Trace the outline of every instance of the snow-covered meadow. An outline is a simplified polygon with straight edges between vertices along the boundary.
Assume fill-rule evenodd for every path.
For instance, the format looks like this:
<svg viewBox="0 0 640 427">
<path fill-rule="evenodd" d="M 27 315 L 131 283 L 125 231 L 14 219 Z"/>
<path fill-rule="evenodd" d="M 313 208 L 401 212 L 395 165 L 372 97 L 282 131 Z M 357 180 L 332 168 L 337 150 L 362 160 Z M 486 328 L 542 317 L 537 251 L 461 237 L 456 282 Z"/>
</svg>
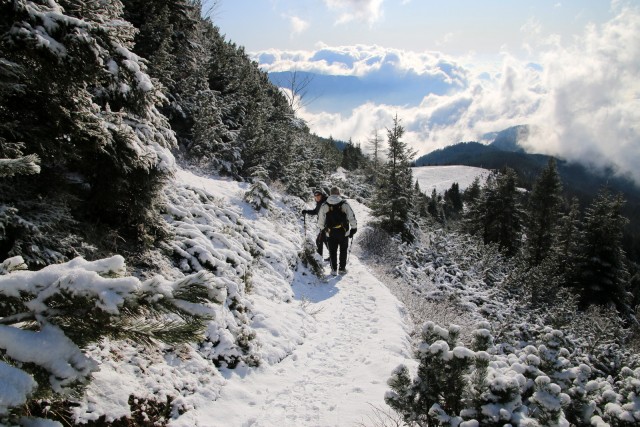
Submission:
<svg viewBox="0 0 640 427">
<path fill-rule="evenodd" d="M 422 191 L 429 196 L 431 195 L 433 190 L 438 194 L 443 194 L 445 190 L 449 189 L 453 183 L 458 183 L 460 191 L 462 191 L 472 184 L 476 177 L 480 179 L 480 184 L 483 184 L 490 171 L 486 169 L 468 166 L 424 166 L 412 168 L 413 176 L 414 180 L 417 180 Z"/>
</svg>

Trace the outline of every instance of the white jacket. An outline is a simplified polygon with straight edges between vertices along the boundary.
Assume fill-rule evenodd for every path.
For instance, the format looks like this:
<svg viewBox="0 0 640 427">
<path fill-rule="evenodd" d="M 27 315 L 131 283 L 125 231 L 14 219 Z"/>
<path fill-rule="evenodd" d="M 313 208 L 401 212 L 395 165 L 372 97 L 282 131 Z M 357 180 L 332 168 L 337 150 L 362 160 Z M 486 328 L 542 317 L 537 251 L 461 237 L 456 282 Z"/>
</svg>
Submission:
<svg viewBox="0 0 640 427">
<path fill-rule="evenodd" d="M 332 195 L 327 198 L 325 203 L 320 207 L 318 214 L 318 227 L 321 229 L 325 229 L 326 215 L 329 209 L 329 205 L 336 205 L 344 200 L 341 196 L 337 195 Z M 357 222 L 353 211 L 349 204 L 345 201 L 341 206 L 342 211 L 346 214 L 347 219 L 349 223 L 350 229 L 357 229 Z"/>
</svg>

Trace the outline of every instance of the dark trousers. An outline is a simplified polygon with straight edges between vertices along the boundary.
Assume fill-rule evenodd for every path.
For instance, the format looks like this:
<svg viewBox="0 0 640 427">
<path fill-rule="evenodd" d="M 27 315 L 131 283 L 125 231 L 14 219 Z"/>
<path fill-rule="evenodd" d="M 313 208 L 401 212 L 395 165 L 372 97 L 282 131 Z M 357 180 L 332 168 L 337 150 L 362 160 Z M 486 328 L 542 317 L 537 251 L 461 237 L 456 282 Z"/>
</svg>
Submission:
<svg viewBox="0 0 640 427">
<path fill-rule="evenodd" d="M 328 244 L 330 255 L 330 262 L 332 270 L 337 270 L 338 260 L 338 256 L 337 252 L 340 251 L 339 258 L 339 269 L 345 269 L 347 260 L 349 239 L 342 234 L 338 236 L 328 236 Z"/>
<path fill-rule="evenodd" d="M 317 252 L 321 257 L 323 254 L 323 250 L 325 238 L 325 234 L 322 230 L 317 236 L 316 240 Z"/>
</svg>

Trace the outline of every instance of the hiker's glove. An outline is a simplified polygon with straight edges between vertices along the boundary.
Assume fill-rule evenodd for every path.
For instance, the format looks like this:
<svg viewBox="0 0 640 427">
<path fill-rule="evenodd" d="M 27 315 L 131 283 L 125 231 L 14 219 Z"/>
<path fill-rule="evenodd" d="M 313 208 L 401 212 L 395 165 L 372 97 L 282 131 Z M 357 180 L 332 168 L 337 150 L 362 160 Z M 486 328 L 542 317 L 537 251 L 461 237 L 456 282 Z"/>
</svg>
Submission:
<svg viewBox="0 0 640 427">
<path fill-rule="evenodd" d="M 352 230 L 351 228 L 350 236 L 352 237 L 356 234 L 357 230 L 357 228 L 353 228 Z"/>
</svg>

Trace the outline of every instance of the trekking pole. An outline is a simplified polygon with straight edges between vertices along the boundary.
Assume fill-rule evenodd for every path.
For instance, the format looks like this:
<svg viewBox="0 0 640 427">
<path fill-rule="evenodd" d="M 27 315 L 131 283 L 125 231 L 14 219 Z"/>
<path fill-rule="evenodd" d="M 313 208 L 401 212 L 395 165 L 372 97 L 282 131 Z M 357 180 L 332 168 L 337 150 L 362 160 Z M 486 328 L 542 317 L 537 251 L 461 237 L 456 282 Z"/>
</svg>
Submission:
<svg viewBox="0 0 640 427">
<path fill-rule="evenodd" d="M 304 232 L 304 239 L 306 239 L 307 232 L 306 223 L 306 213 L 304 213 L 303 216 Z"/>
<path fill-rule="evenodd" d="M 353 236 L 349 236 L 350 240 L 348 250 L 347 259 L 347 263 L 348 263 L 350 256 L 351 251 L 353 242 Z"/>
</svg>

